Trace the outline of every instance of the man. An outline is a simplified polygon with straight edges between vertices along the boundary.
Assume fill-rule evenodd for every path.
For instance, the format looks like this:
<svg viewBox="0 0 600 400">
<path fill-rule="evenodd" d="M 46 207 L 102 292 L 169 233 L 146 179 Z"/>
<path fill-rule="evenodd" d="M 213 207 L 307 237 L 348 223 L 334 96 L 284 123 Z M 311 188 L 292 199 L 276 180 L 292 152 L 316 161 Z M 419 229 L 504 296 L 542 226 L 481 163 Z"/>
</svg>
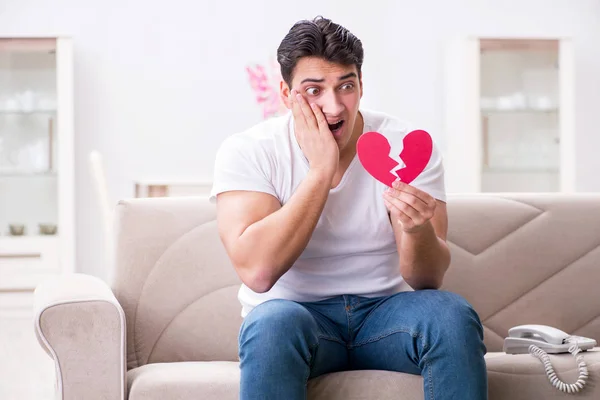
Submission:
<svg viewBox="0 0 600 400">
<path fill-rule="evenodd" d="M 279 91 L 291 114 L 271 119 L 226 139 L 217 153 L 212 199 L 217 199 L 218 227 L 222 242 L 243 284 L 238 294 L 244 319 L 239 338 L 241 381 L 240 399 L 306 399 L 308 379 L 330 372 L 365 369 L 389 370 L 423 375 L 425 399 L 487 399 L 487 381 L 481 323 L 476 313 L 461 296 L 438 290 L 451 260 L 446 242 L 447 222 L 443 167 L 438 149 L 434 147 L 432 158 L 423 173 L 409 185 L 397 181 L 388 189 L 365 172 L 356 155 L 356 143 L 362 133 L 372 131 L 402 135 L 412 131 L 405 123 L 385 114 L 361 109 L 363 48 L 360 40 L 343 27 L 321 17 L 296 23 L 280 44 L 278 55 L 283 80 Z"/>
</svg>

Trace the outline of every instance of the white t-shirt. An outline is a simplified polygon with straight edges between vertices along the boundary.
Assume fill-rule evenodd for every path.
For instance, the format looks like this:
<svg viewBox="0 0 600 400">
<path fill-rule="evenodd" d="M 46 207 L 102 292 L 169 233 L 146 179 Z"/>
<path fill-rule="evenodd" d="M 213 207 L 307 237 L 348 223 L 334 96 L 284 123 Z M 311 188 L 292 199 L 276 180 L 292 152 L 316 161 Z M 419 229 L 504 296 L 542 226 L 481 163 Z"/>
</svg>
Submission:
<svg viewBox="0 0 600 400">
<path fill-rule="evenodd" d="M 343 294 L 350 294 L 371 297 L 389 295 L 405 290 L 411 290 L 400 275 L 399 260 L 394 235 L 382 195 L 386 186 L 369 175 L 355 156 L 337 187 L 331 189 L 323 211 L 307 247 L 296 262 L 267 293 L 257 293 L 242 284 L 238 296 L 242 305 L 242 316 L 246 316 L 254 306 L 271 299 L 287 299 L 297 301 L 317 301 Z M 216 195 L 223 192 L 235 190 L 263 192 L 275 196 L 283 206 L 291 197 L 308 172 L 309 165 L 296 140 L 292 115 L 289 113 L 283 116 L 269 119 L 243 132 L 232 135 L 223 142 L 217 154 L 210 201 L 215 201 Z M 433 153 L 427 168 L 410 184 L 445 202 L 444 171 L 440 152 L 434 143 Z M 386 136 L 391 132 L 404 135 L 413 130 L 407 123 L 380 112 L 361 110 L 364 122 L 363 132 L 376 131 Z"/>
</svg>

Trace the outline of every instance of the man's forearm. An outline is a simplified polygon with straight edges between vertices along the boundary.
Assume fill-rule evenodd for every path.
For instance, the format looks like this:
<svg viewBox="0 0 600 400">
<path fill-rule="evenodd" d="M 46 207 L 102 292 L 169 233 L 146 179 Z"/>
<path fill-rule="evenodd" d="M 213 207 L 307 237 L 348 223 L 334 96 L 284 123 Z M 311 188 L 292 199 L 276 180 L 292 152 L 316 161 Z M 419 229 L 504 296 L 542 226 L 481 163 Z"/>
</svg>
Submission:
<svg viewBox="0 0 600 400">
<path fill-rule="evenodd" d="M 295 262 L 307 245 L 316 226 L 325 204 L 331 185 L 331 177 L 327 174 L 311 170 L 303 180 L 289 200 L 282 208 L 248 227 L 239 238 L 238 247 L 246 256 L 246 262 L 250 270 L 259 275 L 256 280 L 260 282 L 258 291 L 267 291 Z"/>
<path fill-rule="evenodd" d="M 438 237 L 431 222 L 427 222 L 420 231 L 409 233 L 403 232 L 400 226 L 394 226 L 400 262 L 401 273 L 407 283 L 415 290 L 431 288 L 439 288 L 442 283 L 444 275 L 450 264 L 450 253 L 446 242 Z"/>
</svg>

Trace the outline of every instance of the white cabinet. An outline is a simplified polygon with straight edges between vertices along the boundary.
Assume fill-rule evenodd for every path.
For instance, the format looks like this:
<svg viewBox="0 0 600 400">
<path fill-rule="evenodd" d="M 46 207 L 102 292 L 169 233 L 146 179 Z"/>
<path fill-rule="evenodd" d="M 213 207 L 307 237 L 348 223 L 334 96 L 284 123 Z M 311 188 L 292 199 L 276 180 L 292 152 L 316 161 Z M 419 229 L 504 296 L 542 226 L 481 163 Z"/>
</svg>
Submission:
<svg viewBox="0 0 600 400">
<path fill-rule="evenodd" d="M 38 344 L 34 334 L 32 309 L 33 289 L 42 281 L 54 275 L 75 271 L 74 216 L 73 85 L 72 45 L 70 38 L 0 38 L 0 360 L 0 374 L 4 383 L 0 385 L 0 399 L 49 399 L 53 397 L 55 380 L 53 363 Z"/>
<path fill-rule="evenodd" d="M 70 38 L 0 38 L 0 290 L 21 291 L 31 291 L 39 282 L 52 275 L 74 271 L 75 244 L 74 239 L 74 175 L 73 132 L 73 75 L 72 46 Z"/>
<path fill-rule="evenodd" d="M 533 39 L 477 38 L 458 38 L 448 44 L 445 59 L 445 90 L 444 94 L 447 186 L 448 192 L 554 192 L 574 190 L 575 172 L 574 142 L 575 138 L 574 115 L 574 69 L 571 39 Z"/>
</svg>

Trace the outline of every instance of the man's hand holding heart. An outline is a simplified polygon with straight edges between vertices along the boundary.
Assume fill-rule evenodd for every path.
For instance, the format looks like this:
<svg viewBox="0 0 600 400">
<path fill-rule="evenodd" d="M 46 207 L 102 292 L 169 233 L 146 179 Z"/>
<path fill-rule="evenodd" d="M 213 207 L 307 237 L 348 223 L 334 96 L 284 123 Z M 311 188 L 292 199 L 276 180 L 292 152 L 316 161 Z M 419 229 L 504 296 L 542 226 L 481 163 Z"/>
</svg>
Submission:
<svg viewBox="0 0 600 400">
<path fill-rule="evenodd" d="M 393 182 L 392 188 L 387 188 L 383 195 L 384 202 L 390 214 L 392 219 L 399 223 L 402 228 L 403 232 L 410 233 L 418 232 L 425 226 L 429 224 L 435 213 L 437 203 L 436 199 L 427 193 L 400 181 L 400 179 Z"/>
</svg>

